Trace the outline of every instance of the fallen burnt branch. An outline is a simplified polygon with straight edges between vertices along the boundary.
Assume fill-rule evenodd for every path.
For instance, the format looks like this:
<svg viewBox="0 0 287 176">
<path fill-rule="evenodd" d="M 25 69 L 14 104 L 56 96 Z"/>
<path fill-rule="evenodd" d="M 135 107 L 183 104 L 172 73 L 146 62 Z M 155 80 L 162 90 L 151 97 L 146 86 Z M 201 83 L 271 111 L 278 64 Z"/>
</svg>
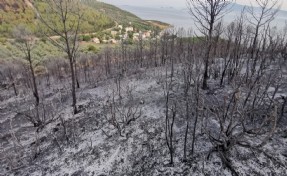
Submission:
<svg viewBox="0 0 287 176">
<path fill-rule="evenodd" d="M 287 169 L 287 163 L 283 163 L 277 158 L 276 158 L 270 154 L 266 151 L 265 151 L 261 148 L 252 146 L 248 143 L 244 142 L 246 143 L 238 142 L 237 144 L 242 147 L 249 149 L 253 152 L 256 151 L 259 153 L 262 153 L 263 154 L 273 162 L 277 164 L 286 169 Z"/>
</svg>

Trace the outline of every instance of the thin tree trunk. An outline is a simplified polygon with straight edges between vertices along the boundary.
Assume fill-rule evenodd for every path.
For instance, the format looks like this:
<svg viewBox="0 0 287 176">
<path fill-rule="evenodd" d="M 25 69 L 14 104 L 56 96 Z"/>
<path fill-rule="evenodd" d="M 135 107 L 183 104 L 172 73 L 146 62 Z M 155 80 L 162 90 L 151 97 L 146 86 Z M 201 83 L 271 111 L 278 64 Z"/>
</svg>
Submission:
<svg viewBox="0 0 287 176">
<path fill-rule="evenodd" d="M 31 52 L 29 49 L 28 54 L 28 58 L 27 58 L 29 62 L 29 65 L 32 76 L 32 80 L 34 91 L 33 89 L 33 94 L 35 98 L 36 102 L 35 106 L 38 107 L 39 105 L 39 97 L 38 90 L 36 82 L 36 79 L 32 63 L 31 57 L 31 53 L 29 52 Z"/>
<path fill-rule="evenodd" d="M 193 156 L 194 152 L 194 149 L 196 134 L 197 123 L 199 114 L 198 110 L 199 112 L 199 87 L 196 87 L 196 105 L 195 109 L 196 107 L 195 120 L 193 129 L 193 133 L 192 146 L 191 153 Z"/>
<path fill-rule="evenodd" d="M 73 63 L 72 59 L 69 58 L 71 71 L 72 87 L 72 93 L 73 103 L 72 101 L 73 110 L 74 114 L 77 114 L 78 113 L 76 105 L 76 95 L 75 80 L 75 76 Z"/>
<path fill-rule="evenodd" d="M 185 106 L 186 110 L 186 127 L 184 141 L 184 149 L 183 160 L 184 162 L 187 161 L 187 141 L 189 126 L 189 99 L 188 100 L 189 85 L 190 83 L 189 78 L 188 76 L 184 76 L 186 77 L 185 80 L 186 78 L 185 84 L 186 84 L 184 95 L 185 93 L 186 108 Z M 189 74 L 188 72 L 187 74 Z"/>
</svg>

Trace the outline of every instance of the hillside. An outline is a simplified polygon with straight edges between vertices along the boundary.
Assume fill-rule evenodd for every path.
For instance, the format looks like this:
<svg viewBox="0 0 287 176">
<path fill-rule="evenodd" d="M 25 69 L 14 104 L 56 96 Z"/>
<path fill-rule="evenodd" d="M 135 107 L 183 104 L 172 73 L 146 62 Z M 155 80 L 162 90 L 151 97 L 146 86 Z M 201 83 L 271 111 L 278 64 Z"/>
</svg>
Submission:
<svg viewBox="0 0 287 176">
<path fill-rule="evenodd" d="M 25 116 L 26 110 L 33 105 L 33 98 L 29 91 L 26 95 L 13 97 L 13 89 L 0 91 L 0 127 L 2 146 L 0 153 L 0 172 L 6 175 L 57 175 L 78 176 L 82 175 L 97 176 L 118 176 L 122 175 L 133 176 L 161 176 L 184 175 L 188 176 L 199 175 L 232 175 L 228 168 L 224 166 L 216 152 L 211 154 L 210 159 L 206 157 L 213 147 L 207 134 L 217 134 L 219 127 L 217 120 L 212 116 L 199 118 L 198 128 L 196 132 L 196 155 L 190 158 L 186 163 L 182 162 L 182 156 L 185 128 L 184 115 L 183 78 L 180 64 L 176 66 L 173 99 L 178 99 L 178 114 L 175 121 L 175 166 L 168 165 L 169 157 L 165 139 L 165 100 L 164 91 L 165 77 L 166 70 L 165 66 L 147 69 L 138 69 L 134 66 L 129 65 L 130 70 L 137 69 L 133 74 L 121 78 L 121 95 L 116 91 L 118 86 L 114 78 L 103 80 L 98 82 L 105 73 L 100 71 L 101 64 L 88 74 L 94 80 L 89 84 L 83 84 L 81 89 L 77 89 L 79 106 L 83 109 L 79 114 L 73 116 L 70 104 L 71 100 L 68 78 L 52 82 L 51 87 L 46 87 L 44 77 L 41 89 L 43 92 L 43 107 L 50 108 L 47 112 L 47 118 L 56 118 L 36 134 L 36 130 Z M 286 149 L 287 131 L 278 130 L 269 142 L 270 143 L 261 150 L 268 151 L 269 158 L 262 154 L 239 147 L 230 151 L 230 162 L 235 165 L 239 175 L 266 175 L 286 175 L 286 166 L 277 163 L 286 163 L 286 157 L 283 156 Z M 232 89 L 229 85 L 225 87 L 214 87 L 215 95 L 200 90 L 201 94 L 206 100 L 206 106 L 215 106 L 207 104 L 216 97 L 223 97 L 227 92 L 228 99 L 232 94 Z M 190 116 L 190 132 L 193 125 L 194 117 Z M 128 119 L 135 118 L 125 125 L 124 116 Z M 191 131 L 187 148 L 191 149 Z M 120 125 L 121 130 L 115 127 L 114 121 Z M 109 107 L 116 109 L 114 115 Z M 53 62 L 48 65 L 53 69 Z M 15 138 L 19 140 L 13 145 Z M 287 90 L 282 88 L 281 93 Z M 274 92 L 268 92 L 269 96 Z M 111 121 L 113 116 L 116 120 Z M 277 159 L 272 161 L 273 156 Z M 53 76 L 55 80 L 59 79 Z"/>
<path fill-rule="evenodd" d="M 45 11 L 47 4 L 42 0 L 0 0 L 0 59 L 21 58 L 23 54 L 15 44 L 13 37 L 13 29 L 18 25 L 24 25 L 33 32 L 37 36 L 42 39 L 37 41 L 37 46 L 32 53 L 35 60 L 42 60 L 47 57 L 54 56 L 61 57 L 63 54 L 59 49 L 52 45 L 51 42 L 42 37 L 42 33 L 37 26 L 39 25 L 35 12 L 35 7 L 41 12 Z M 124 26 L 128 26 L 130 21 L 137 30 L 147 30 L 157 28 L 157 29 L 167 27 L 167 24 L 154 21 L 147 22 L 128 12 L 120 9 L 112 5 L 96 2 L 82 1 L 85 9 L 85 15 L 84 20 L 81 25 L 81 34 L 94 33 L 87 37 L 96 36 L 98 37 L 107 35 L 110 38 L 110 30 L 118 24 L 122 24 Z M 97 52 L 106 45 L 96 45 L 91 42 L 89 43 L 81 43 L 80 50 L 82 52 L 90 51 L 92 46 L 92 52 Z M 85 35 L 81 35 L 80 38 L 84 36 Z"/>
<path fill-rule="evenodd" d="M 129 25 L 130 21 L 134 27 L 138 29 L 143 29 L 148 30 L 154 28 L 165 28 L 169 26 L 169 24 L 159 22 L 155 21 L 145 21 L 141 19 L 135 15 L 127 11 L 121 9 L 113 5 L 107 4 L 106 3 L 92 0 L 82 0 L 82 3 L 88 6 L 93 8 L 98 11 L 99 11 L 108 16 L 119 24 L 123 24 L 125 26 Z"/>
<path fill-rule="evenodd" d="M 12 33 L 13 29 L 16 25 L 22 24 L 28 27 L 30 30 L 39 35 L 37 25 L 37 19 L 35 10 L 33 9 L 35 5 L 40 12 L 40 13 L 44 12 L 46 8 L 47 4 L 45 2 L 38 0 L 30 1 L 32 0 L 0 0 L 0 16 L 1 21 L 0 26 L 0 33 L 1 31 L 0 37 L 12 37 Z M 86 8 L 85 15 L 82 26 L 82 32 L 90 32 L 99 31 L 114 26 L 114 21 L 107 16 L 90 8 Z"/>
<path fill-rule="evenodd" d="M 33 9 L 33 4 L 38 6 L 40 12 L 44 12 L 46 4 L 43 2 L 39 1 L 17 0 L 0 0 L 0 33 L 1 31 L 0 37 L 12 37 L 12 33 L 13 29 L 16 25 L 22 24 L 26 26 L 35 33 L 37 33 L 37 18 L 34 10 Z M 82 27 L 83 32 L 90 32 L 97 31 L 114 26 L 114 22 L 108 17 L 100 13 L 88 8 L 84 20 L 83 29 Z"/>
<path fill-rule="evenodd" d="M 84 0 L 83 2 L 85 9 L 85 17 L 83 21 L 82 28 L 81 32 L 85 33 L 96 32 L 104 30 L 115 26 L 115 23 L 126 25 L 132 22 L 135 27 L 142 30 L 146 29 L 150 29 L 155 25 L 148 22 L 142 20 L 136 16 L 130 13 L 120 9 L 112 5 L 107 4 L 95 1 Z M 35 13 L 33 9 L 33 5 L 37 7 L 40 12 L 44 12 L 47 4 L 45 2 L 38 0 L 0 0 L 0 37 L 12 37 L 12 33 L 13 29 L 16 25 L 22 24 L 26 25 L 29 29 L 35 33 L 38 31 L 37 27 L 37 18 Z M 37 34 L 40 35 L 40 33 Z"/>
<path fill-rule="evenodd" d="M 51 30 L 47 37 L 31 35 L 22 25 L 13 30 L 15 38 L 0 38 L 0 176 L 250 176 L 287 176 L 287 30 L 275 29 L 265 17 L 256 25 L 256 10 L 234 19 L 231 23 L 222 23 L 205 26 L 214 16 L 211 11 L 206 11 L 207 16 L 200 17 L 203 23 L 197 25 L 198 29 L 210 30 L 203 35 L 193 31 L 180 28 L 157 31 L 148 31 L 150 22 L 160 28 L 166 24 L 154 20 L 146 21 L 124 11 L 118 11 L 113 7 L 90 0 L 25 0 L 22 5 L 5 2 L 1 6 L 4 12 L 24 13 L 20 10 L 37 8 L 37 16 L 48 4 L 43 2 L 51 1 L 55 2 L 42 16 L 43 30 Z M 99 32 L 83 33 L 89 26 L 96 27 L 88 22 L 80 25 L 77 20 L 79 9 L 83 6 L 78 2 L 83 2 L 87 8 L 85 18 L 101 27 Z M 201 9 L 225 8 L 224 0 L 213 1 Z M 110 21 L 111 27 L 99 25 L 98 19 L 93 18 L 97 13 Z M 268 9 L 266 4 L 262 9 L 263 14 L 273 17 L 273 12 Z M 73 27 L 82 28 L 77 36 Z M 69 5 L 73 1 L 77 1 L 77 5 Z M 120 19 L 117 14 L 123 16 L 126 20 Z M 166 18 L 174 17 L 167 13 Z M 196 13 L 201 16 L 201 12 Z"/>
<path fill-rule="evenodd" d="M 34 12 L 32 8 L 28 7 L 24 0 L 0 0 L 0 36 L 2 37 L 6 37 L 11 36 L 11 32 L 13 28 L 14 27 L 18 24 L 25 24 L 31 29 L 29 30 L 35 31 L 36 29 L 34 22 L 35 24 L 35 16 Z"/>
</svg>

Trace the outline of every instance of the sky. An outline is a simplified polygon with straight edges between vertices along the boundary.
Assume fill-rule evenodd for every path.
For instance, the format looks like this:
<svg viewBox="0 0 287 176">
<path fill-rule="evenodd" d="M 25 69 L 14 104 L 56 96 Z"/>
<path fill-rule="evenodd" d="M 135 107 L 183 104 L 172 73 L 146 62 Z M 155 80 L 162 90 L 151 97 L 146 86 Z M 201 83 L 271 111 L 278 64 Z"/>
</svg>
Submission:
<svg viewBox="0 0 287 176">
<path fill-rule="evenodd" d="M 145 6 L 149 7 L 156 6 L 169 6 L 177 8 L 185 8 L 186 6 L 186 0 L 101 0 L 101 1 L 116 5 L 122 5 L 141 6 Z M 250 5 L 250 2 L 254 4 L 255 0 L 237 0 L 235 1 L 239 4 L 246 5 Z M 287 0 L 278 0 L 281 5 L 281 10 L 287 10 Z M 272 1 L 274 0 L 269 0 Z"/>
</svg>

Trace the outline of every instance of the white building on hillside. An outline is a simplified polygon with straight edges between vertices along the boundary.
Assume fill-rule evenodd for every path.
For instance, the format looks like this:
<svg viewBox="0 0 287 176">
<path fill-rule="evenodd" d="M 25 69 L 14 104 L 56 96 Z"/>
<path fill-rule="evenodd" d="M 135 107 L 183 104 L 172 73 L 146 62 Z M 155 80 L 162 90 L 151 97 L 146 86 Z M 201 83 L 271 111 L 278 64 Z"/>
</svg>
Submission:
<svg viewBox="0 0 287 176">
<path fill-rule="evenodd" d="M 93 38 L 92 41 L 93 42 L 97 44 L 100 44 L 100 42 L 99 38 Z"/>
<path fill-rule="evenodd" d="M 113 36 L 117 35 L 118 32 L 116 31 L 111 31 L 111 35 Z"/>
<path fill-rule="evenodd" d="M 128 31 L 133 32 L 134 31 L 133 27 L 126 27 L 125 30 L 126 32 L 130 32 Z"/>
</svg>

